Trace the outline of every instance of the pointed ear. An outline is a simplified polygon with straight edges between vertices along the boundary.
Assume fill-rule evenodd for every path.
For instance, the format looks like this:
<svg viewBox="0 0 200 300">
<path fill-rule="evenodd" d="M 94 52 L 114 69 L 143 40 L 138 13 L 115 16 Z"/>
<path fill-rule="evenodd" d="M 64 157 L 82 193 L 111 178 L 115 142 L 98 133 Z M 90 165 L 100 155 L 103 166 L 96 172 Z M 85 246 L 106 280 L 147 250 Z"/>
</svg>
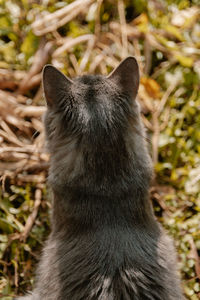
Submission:
<svg viewBox="0 0 200 300">
<path fill-rule="evenodd" d="M 138 64 L 135 58 L 131 56 L 125 59 L 120 63 L 118 67 L 117 67 L 109 74 L 107 78 L 111 80 L 117 84 L 122 90 L 122 91 L 127 93 L 133 98 L 135 98 L 137 94 L 139 85 L 139 69 Z"/>
<path fill-rule="evenodd" d="M 62 73 L 54 67 L 51 65 L 46 65 L 43 70 L 43 87 L 46 101 L 48 106 L 51 107 L 54 105 L 58 105 L 60 100 L 62 100 L 63 96 L 63 93 L 67 92 L 70 88 L 73 82 Z"/>
</svg>

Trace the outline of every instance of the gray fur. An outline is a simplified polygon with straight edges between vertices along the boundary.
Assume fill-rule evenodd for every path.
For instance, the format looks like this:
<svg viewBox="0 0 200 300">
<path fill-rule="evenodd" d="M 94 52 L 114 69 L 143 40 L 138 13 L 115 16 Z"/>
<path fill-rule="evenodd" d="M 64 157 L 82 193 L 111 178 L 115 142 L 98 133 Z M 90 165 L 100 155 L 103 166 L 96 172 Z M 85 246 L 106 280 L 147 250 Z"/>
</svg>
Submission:
<svg viewBox="0 0 200 300">
<path fill-rule="evenodd" d="M 51 164 L 49 172 L 49 180 L 53 193 L 52 231 L 44 248 L 42 256 L 37 269 L 35 287 L 31 295 L 17 299 L 30 300 L 184 300 L 176 267 L 176 257 L 172 242 L 155 219 L 149 198 L 148 192 L 152 174 L 152 165 L 144 139 L 144 132 L 137 103 L 134 99 L 137 93 L 139 78 L 138 66 L 134 58 L 128 57 L 109 77 L 97 76 L 85 76 L 74 79 L 73 82 L 51 66 L 47 66 L 44 71 L 43 84 L 48 107 L 45 119 L 46 138 L 51 156 Z"/>
</svg>

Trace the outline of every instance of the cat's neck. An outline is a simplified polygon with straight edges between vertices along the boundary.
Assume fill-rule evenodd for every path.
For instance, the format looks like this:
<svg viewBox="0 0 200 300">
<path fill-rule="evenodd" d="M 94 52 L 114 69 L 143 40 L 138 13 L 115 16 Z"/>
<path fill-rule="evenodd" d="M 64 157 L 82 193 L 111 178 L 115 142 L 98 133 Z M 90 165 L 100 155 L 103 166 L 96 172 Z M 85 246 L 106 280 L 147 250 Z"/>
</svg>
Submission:
<svg viewBox="0 0 200 300">
<path fill-rule="evenodd" d="M 90 194 L 77 189 L 73 190 L 70 188 L 66 188 L 65 194 L 54 192 L 53 209 L 53 214 L 52 218 L 53 226 L 56 232 L 66 229 L 66 232 L 71 231 L 75 233 L 84 231 L 93 232 L 97 231 L 101 228 L 113 228 L 117 227 L 133 229 L 136 227 L 148 227 L 155 223 L 155 219 L 153 213 L 150 201 L 149 202 L 148 192 L 144 192 L 144 190 L 133 190 L 129 193 L 120 197 L 117 193 L 112 196 Z"/>
<path fill-rule="evenodd" d="M 143 224 L 143 226 L 154 220 L 153 214 L 148 195 L 152 172 L 152 168 L 150 159 L 142 140 L 136 136 L 129 135 L 126 140 L 122 138 L 113 147 L 102 144 L 100 147 L 83 144 L 79 147 L 77 141 L 67 142 L 63 141 L 63 149 L 59 144 L 59 148 L 52 154 L 49 181 L 54 193 L 53 214 L 53 224 L 61 224 L 54 226 L 81 228 L 86 227 L 93 228 L 105 225 L 110 223 L 119 226 L 120 222 L 129 226 L 133 226 L 133 224 Z"/>
</svg>

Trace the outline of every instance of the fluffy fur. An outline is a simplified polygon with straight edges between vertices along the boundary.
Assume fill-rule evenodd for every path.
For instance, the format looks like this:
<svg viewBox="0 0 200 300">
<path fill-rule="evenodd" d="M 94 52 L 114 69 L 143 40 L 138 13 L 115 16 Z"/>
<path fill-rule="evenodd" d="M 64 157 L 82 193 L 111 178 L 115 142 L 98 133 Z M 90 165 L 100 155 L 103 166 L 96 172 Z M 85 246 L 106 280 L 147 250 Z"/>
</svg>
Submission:
<svg viewBox="0 0 200 300">
<path fill-rule="evenodd" d="M 50 65 L 45 67 L 43 78 L 44 90 L 47 103 L 47 112 L 45 118 L 45 125 L 47 142 L 51 157 L 51 164 L 49 172 L 49 183 L 53 192 L 52 231 L 44 248 L 41 260 L 38 265 L 35 288 L 31 294 L 18 299 L 29 300 L 183 300 L 179 277 L 177 273 L 175 252 L 171 241 L 155 219 L 149 198 L 148 192 L 152 174 L 152 165 L 144 139 L 144 132 L 137 103 L 135 99 L 139 83 L 139 76 L 137 63 L 133 57 L 129 57 L 121 63 L 117 69 L 108 77 L 100 76 L 84 76 L 77 78 L 72 81 Z"/>
</svg>

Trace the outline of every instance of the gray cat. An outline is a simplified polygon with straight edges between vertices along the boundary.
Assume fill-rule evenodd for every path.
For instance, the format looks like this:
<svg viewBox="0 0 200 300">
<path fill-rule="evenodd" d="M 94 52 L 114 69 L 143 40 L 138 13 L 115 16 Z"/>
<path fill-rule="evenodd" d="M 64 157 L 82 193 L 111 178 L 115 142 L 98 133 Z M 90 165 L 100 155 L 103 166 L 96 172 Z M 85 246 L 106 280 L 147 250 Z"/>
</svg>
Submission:
<svg viewBox="0 0 200 300">
<path fill-rule="evenodd" d="M 46 138 L 51 158 L 49 174 L 49 183 L 53 192 L 52 231 L 45 246 L 37 271 L 36 284 L 33 291 L 30 295 L 17 299 L 30 300 L 184 300 L 176 267 L 176 257 L 172 242 L 155 219 L 149 197 L 149 187 L 152 176 L 152 165 L 144 139 L 144 132 L 136 99 L 139 83 L 139 76 L 138 65 L 134 57 L 127 57 L 108 77 L 100 76 L 83 76 L 71 80 L 65 76 L 51 65 L 45 66 L 43 74 L 43 84 L 47 107 L 45 119 Z"/>
</svg>

